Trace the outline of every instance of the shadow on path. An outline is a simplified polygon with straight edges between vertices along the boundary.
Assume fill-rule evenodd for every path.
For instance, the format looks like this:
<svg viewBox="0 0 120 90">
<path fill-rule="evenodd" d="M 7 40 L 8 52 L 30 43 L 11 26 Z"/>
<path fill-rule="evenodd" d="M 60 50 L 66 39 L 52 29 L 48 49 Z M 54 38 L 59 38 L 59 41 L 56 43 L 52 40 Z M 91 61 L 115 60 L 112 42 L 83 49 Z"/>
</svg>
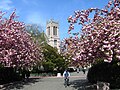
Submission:
<svg viewBox="0 0 120 90">
<path fill-rule="evenodd" d="M 4 86 L 5 87 L 1 89 L 4 90 L 5 90 L 16 89 L 14 90 L 19 89 L 23 89 L 24 87 L 24 85 L 31 85 L 36 83 L 37 82 L 41 81 L 40 78 L 28 78 L 30 79 L 25 79 L 25 80 L 11 83 Z"/>
<path fill-rule="evenodd" d="M 94 85 L 93 85 L 90 83 L 85 79 L 78 79 L 80 80 L 75 80 L 70 82 L 70 86 L 78 90 L 96 90 L 98 88 Z"/>
</svg>

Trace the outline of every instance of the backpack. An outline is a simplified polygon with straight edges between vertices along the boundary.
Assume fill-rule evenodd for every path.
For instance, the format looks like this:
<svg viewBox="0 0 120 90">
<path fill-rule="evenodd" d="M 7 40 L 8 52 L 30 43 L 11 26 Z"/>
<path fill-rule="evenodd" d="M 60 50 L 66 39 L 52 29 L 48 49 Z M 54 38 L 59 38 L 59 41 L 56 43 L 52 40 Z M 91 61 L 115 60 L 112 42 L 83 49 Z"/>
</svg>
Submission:
<svg viewBox="0 0 120 90">
<path fill-rule="evenodd" d="M 68 77 L 69 76 L 68 72 L 65 72 L 65 77 Z"/>
</svg>

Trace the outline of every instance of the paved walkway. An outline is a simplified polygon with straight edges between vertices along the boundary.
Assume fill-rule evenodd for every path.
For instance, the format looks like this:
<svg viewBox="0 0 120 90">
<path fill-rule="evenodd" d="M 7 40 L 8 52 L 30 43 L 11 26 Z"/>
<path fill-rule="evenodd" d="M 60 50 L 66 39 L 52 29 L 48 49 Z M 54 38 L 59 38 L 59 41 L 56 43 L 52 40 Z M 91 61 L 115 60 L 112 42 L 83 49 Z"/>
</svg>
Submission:
<svg viewBox="0 0 120 90">
<path fill-rule="evenodd" d="M 87 90 L 83 88 L 85 87 L 83 86 L 89 85 L 86 79 L 86 74 L 83 74 L 83 72 L 78 73 L 74 72 L 75 73 L 71 73 L 70 81 L 70 85 L 69 86 L 65 88 L 64 83 L 63 85 L 64 81 L 63 77 L 43 77 L 45 78 L 37 77 L 32 77 L 28 80 L 23 82 L 15 83 L 8 86 L 1 90 Z"/>
</svg>

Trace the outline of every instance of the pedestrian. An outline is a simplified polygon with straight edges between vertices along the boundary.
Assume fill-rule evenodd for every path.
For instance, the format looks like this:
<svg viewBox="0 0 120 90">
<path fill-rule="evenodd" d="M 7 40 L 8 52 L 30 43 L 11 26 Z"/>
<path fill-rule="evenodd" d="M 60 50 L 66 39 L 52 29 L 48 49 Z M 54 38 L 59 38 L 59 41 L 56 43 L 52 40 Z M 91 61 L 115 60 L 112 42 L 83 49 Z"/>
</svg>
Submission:
<svg viewBox="0 0 120 90">
<path fill-rule="evenodd" d="M 69 85 L 69 82 L 70 72 L 66 69 L 63 74 L 64 79 L 65 83 L 65 84 Z"/>
<path fill-rule="evenodd" d="M 26 70 L 26 78 L 28 79 L 30 76 L 30 71 L 28 70 Z"/>
<path fill-rule="evenodd" d="M 86 67 L 82 67 L 82 70 L 85 75 L 86 69 Z"/>
<path fill-rule="evenodd" d="M 78 65 L 76 69 L 76 70 L 78 74 L 80 70 Z"/>
</svg>

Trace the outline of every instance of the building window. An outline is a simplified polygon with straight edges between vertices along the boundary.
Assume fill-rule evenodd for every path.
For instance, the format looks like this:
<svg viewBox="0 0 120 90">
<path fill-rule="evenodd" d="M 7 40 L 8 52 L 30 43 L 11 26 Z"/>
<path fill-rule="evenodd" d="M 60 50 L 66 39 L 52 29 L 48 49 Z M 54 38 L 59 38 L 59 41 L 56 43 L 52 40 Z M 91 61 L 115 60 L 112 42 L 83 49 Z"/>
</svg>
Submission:
<svg viewBox="0 0 120 90">
<path fill-rule="evenodd" d="M 57 40 L 54 40 L 54 46 L 57 46 Z"/>
<path fill-rule="evenodd" d="M 54 26 L 53 29 L 53 35 L 57 35 L 57 27 Z"/>
<path fill-rule="evenodd" d="M 47 27 L 48 31 L 48 35 L 50 35 L 50 27 Z"/>
</svg>

